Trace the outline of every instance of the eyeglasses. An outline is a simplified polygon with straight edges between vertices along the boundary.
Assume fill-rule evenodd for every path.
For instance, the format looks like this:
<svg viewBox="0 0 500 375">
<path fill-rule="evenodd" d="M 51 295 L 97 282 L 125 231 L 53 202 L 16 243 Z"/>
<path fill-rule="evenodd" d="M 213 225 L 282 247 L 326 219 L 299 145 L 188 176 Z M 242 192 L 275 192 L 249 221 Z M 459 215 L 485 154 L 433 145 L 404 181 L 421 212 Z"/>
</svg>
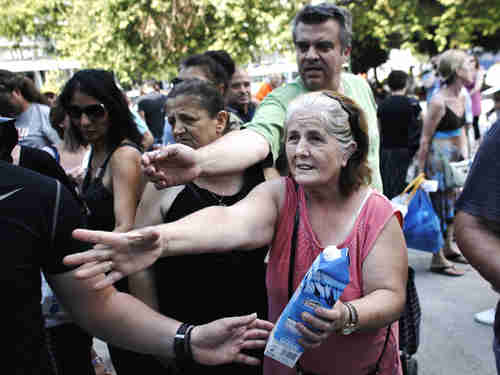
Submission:
<svg viewBox="0 0 500 375">
<path fill-rule="evenodd" d="M 75 120 L 79 120 L 84 112 L 88 118 L 92 120 L 96 120 L 102 118 L 106 113 L 106 109 L 103 104 L 99 103 L 100 104 L 95 104 L 83 107 L 75 106 L 70 106 L 66 108 L 66 112 L 71 118 Z"/>
</svg>

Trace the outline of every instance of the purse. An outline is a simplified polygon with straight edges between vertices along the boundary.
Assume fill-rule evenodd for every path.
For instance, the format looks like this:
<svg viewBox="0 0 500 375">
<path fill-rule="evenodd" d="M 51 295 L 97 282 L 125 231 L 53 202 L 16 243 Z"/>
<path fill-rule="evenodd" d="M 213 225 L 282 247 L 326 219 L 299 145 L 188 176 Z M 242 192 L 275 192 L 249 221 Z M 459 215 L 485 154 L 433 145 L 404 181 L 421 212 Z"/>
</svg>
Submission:
<svg viewBox="0 0 500 375">
<path fill-rule="evenodd" d="M 438 154 L 442 164 L 444 179 L 445 189 L 451 189 L 460 188 L 464 186 L 468 174 L 472 163 L 472 159 L 466 159 L 461 161 L 457 161 L 453 162 L 448 160 L 442 153 L 438 151 Z"/>
<path fill-rule="evenodd" d="M 464 186 L 472 163 L 472 159 L 465 159 L 465 160 L 454 162 L 449 162 L 450 174 L 450 185 L 454 185 L 456 187 L 462 187 Z"/>
<path fill-rule="evenodd" d="M 418 294 L 415 283 L 415 272 L 412 267 L 408 267 L 408 275 L 406 301 L 404 310 L 399 320 L 399 347 L 405 354 L 412 355 L 417 352 L 419 344 L 419 339 L 421 316 L 421 311 Z"/>
</svg>

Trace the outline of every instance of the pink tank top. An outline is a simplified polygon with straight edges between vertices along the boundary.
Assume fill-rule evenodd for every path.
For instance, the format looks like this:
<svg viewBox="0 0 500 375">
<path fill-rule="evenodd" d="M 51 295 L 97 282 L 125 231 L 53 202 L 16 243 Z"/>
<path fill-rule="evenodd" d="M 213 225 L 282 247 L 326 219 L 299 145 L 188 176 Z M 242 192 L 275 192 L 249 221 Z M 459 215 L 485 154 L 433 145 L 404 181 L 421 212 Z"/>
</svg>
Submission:
<svg viewBox="0 0 500 375">
<path fill-rule="evenodd" d="M 298 197 L 300 206 L 300 221 L 297 239 L 297 245 L 293 281 L 295 289 L 319 253 L 323 250 L 313 231 L 308 218 L 304 192 L 301 187 L 296 194 L 293 180 L 287 177 L 285 201 L 280 213 L 277 230 L 270 253 L 266 279 L 269 307 L 269 320 L 275 323 L 288 301 L 288 282 L 290 247 L 291 237 Z M 300 359 L 300 364 L 305 371 L 320 375 L 341 374 L 355 374 L 364 375 L 373 370 L 382 350 L 387 332 L 386 328 L 366 332 L 356 332 L 347 336 L 333 334 L 318 348 L 306 351 Z M 389 200 L 372 189 L 360 210 L 351 232 L 343 243 L 336 245 L 340 248 L 348 247 L 350 258 L 350 271 L 351 281 L 344 291 L 340 299 L 345 302 L 363 297 L 362 265 L 371 250 L 377 238 L 386 224 L 395 212 Z M 388 344 L 380 365 L 380 375 L 402 375 L 399 356 L 398 325 L 396 321 L 392 325 Z M 265 356 L 264 375 L 296 375 L 296 370 L 287 367 Z"/>
</svg>

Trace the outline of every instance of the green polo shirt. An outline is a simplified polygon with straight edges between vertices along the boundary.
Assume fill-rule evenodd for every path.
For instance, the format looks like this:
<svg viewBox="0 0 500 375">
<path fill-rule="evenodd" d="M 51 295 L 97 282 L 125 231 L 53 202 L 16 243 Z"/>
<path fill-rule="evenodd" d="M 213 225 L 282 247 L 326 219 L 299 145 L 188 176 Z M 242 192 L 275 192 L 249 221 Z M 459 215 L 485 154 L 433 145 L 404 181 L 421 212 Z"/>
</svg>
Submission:
<svg viewBox="0 0 500 375">
<path fill-rule="evenodd" d="M 251 122 L 245 125 L 246 129 L 250 129 L 262 135 L 269 143 L 275 161 L 279 155 L 281 140 L 283 135 L 286 112 L 289 103 L 294 99 L 300 95 L 309 92 L 299 77 L 293 82 L 275 89 L 265 97 L 258 107 L 254 117 Z M 364 111 L 368 120 L 369 143 L 368 161 L 369 165 L 372 170 L 372 186 L 380 192 L 382 192 L 382 183 L 379 166 L 379 136 L 376 104 L 371 89 L 368 84 L 363 78 L 347 73 L 342 73 L 341 77 L 342 85 L 345 95 L 355 101 Z"/>
</svg>

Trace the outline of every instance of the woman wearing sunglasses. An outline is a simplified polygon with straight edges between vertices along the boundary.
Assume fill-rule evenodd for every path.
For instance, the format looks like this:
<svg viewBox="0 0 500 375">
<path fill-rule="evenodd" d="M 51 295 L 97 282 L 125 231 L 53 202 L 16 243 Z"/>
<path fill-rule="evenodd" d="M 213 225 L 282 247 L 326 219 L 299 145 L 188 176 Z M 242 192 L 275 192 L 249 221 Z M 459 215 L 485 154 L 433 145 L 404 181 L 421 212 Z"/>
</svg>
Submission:
<svg viewBox="0 0 500 375">
<path fill-rule="evenodd" d="M 90 144 L 91 151 L 87 169 L 81 188 L 81 196 L 89 208 L 88 223 L 89 228 L 119 232 L 124 232 L 132 229 L 137 207 L 144 187 L 140 166 L 141 150 L 140 146 L 142 138 L 122 93 L 115 83 L 113 74 L 107 71 L 90 69 L 77 72 L 66 84 L 59 99 L 70 119 L 70 127 L 77 146 Z M 109 347 L 114 364 L 120 362 L 120 354 L 113 355 L 114 348 Z M 116 287 L 121 291 L 128 291 L 128 282 L 125 280 Z M 117 353 L 123 353 L 120 349 Z"/>
</svg>

